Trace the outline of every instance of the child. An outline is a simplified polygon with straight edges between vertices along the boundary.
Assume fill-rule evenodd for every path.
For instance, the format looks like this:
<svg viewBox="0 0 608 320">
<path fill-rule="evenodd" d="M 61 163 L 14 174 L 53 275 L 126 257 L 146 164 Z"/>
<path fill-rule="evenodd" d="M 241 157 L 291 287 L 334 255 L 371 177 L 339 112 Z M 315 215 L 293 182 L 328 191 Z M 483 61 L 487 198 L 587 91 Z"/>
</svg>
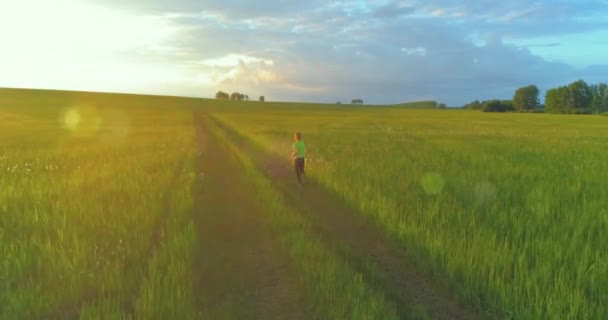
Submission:
<svg viewBox="0 0 608 320">
<path fill-rule="evenodd" d="M 306 152 L 305 145 L 302 139 L 302 136 L 300 132 L 296 132 L 294 135 L 294 142 L 292 146 L 292 153 L 291 155 L 294 160 L 294 164 L 296 175 L 300 184 L 303 184 L 301 176 L 304 174 L 305 156 Z"/>
</svg>

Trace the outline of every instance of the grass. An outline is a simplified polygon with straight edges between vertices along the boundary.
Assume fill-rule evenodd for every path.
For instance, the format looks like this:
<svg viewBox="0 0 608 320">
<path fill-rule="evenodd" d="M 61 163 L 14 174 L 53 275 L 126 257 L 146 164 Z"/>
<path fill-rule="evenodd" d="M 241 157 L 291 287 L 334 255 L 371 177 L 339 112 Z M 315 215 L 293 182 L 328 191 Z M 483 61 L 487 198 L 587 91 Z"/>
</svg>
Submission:
<svg viewBox="0 0 608 320">
<path fill-rule="evenodd" d="M 176 305 L 167 296 L 178 290 L 187 291 L 187 283 L 178 277 L 158 279 L 170 269 L 177 269 L 176 260 L 189 269 L 188 261 L 181 259 L 191 246 L 191 228 L 176 225 L 177 215 L 173 214 L 162 225 L 157 225 L 167 211 L 183 214 L 178 218 L 188 220 L 191 177 L 186 164 L 192 156 L 193 145 L 191 120 L 187 113 L 173 111 L 151 104 L 146 107 L 133 106 L 125 99 L 102 95 L 86 96 L 81 94 L 34 92 L 24 95 L 23 91 L 2 91 L 0 116 L 3 120 L 0 154 L 0 251 L 3 262 L 0 266 L 0 319 L 46 318 L 62 318 L 67 315 L 95 318 L 107 314 L 109 318 L 124 318 L 157 312 Z M 80 122 L 69 127 L 65 120 L 66 110 L 77 110 L 81 116 Z M 160 249 L 152 248 L 152 234 L 160 231 L 166 236 L 158 240 Z"/>
<path fill-rule="evenodd" d="M 608 315 L 608 309 L 603 303 L 608 297 L 607 273 L 608 259 L 601 254 L 608 248 L 601 237 L 608 227 L 607 199 L 604 193 L 607 150 L 603 148 L 604 122 L 600 117 L 572 117 L 538 114 L 511 114 L 491 115 L 462 111 L 447 112 L 436 110 L 382 110 L 322 111 L 302 109 L 288 112 L 270 107 L 247 113 L 226 108 L 215 115 L 275 154 L 286 155 L 290 149 L 290 136 L 295 129 L 302 131 L 310 150 L 308 162 L 310 174 L 366 214 L 417 257 L 422 267 L 431 269 L 470 302 L 483 310 L 490 310 L 505 317 L 521 319 L 556 318 L 602 319 Z"/>
<path fill-rule="evenodd" d="M 194 258 L 197 254 L 196 231 L 192 221 L 193 187 L 199 175 L 196 168 L 196 152 L 192 112 L 200 106 L 201 101 L 155 97 L 40 91 L 3 90 L 0 117 L 7 121 L 2 133 L 7 139 L 1 146 L 2 184 L 10 187 L 1 189 L 0 251 L 6 262 L 0 265 L 0 279 L 4 286 L 0 291 L 0 318 L 161 319 L 196 319 L 205 314 L 205 310 L 198 310 L 192 286 Z M 251 184 L 258 187 L 260 200 L 270 212 L 266 218 L 280 236 L 282 244 L 297 267 L 295 272 L 315 313 L 324 319 L 369 318 L 396 319 L 394 306 L 384 300 L 382 293 L 369 288 L 355 271 L 333 254 L 325 244 L 314 238 L 297 212 L 286 207 L 277 192 L 248 165 L 245 157 L 235 151 L 235 156 L 243 162 Z"/>
<path fill-rule="evenodd" d="M 191 282 L 198 238 L 192 217 L 193 189 L 198 177 L 192 111 L 203 109 L 271 153 L 289 159 L 292 131 L 302 131 L 310 152 L 306 169 L 311 179 L 332 190 L 404 248 L 418 262 L 419 268 L 433 271 L 435 281 L 443 282 L 476 308 L 507 319 L 608 319 L 608 271 L 607 242 L 602 239 L 608 228 L 608 203 L 604 173 L 607 169 L 605 117 L 540 114 L 493 114 L 456 110 L 422 110 L 423 106 L 365 106 L 242 102 L 127 95 L 1 89 L 0 100 L 0 228 L 0 319 L 53 318 L 111 319 L 168 318 L 192 319 L 201 317 Z M 357 318 L 396 318 L 395 306 L 386 300 L 379 284 L 370 288 L 348 261 L 335 254 L 331 245 L 315 238 L 304 215 L 286 201 L 267 178 L 255 169 L 249 158 L 216 128 L 217 138 L 230 147 L 267 212 L 265 216 L 291 259 L 315 314 L 328 319 Z"/>
<path fill-rule="evenodd" d="M 207 126 L 211 127 L 216 137 L 231 148 L 233 153 L 240 162 L 252 184 L 257 187 L 259 201 L 267 205 L 269 216 L 265 218 L 272 224 L 274 229 L 293 260 L 300 283 L 306 288 L 311 305 L 315 306 L 314 313 L 323 315 L 323 319 L 397 319 L 394 306 L 384 300 L 382 294 L 371 289 L 366 285 L 360 275 L 352 270 L 343 262 L 338 259 L 324 243 L 314 238 L 306 219 L 296 210 L 289 207 L 284 197 L 265 176 L 260 173 L 248 157 L 226 137 L 225 133 L 213 125 L 212 121 L 207 121 Z"/>
</svg>

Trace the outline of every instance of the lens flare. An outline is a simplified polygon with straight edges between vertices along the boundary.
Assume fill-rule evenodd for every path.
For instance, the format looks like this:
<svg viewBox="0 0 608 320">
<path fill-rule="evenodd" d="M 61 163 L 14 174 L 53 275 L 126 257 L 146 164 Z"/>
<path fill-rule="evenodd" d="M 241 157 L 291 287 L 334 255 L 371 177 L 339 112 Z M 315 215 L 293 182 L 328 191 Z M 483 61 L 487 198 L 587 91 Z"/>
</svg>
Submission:
<svg viewBox="0 0 608 320">
<path fill-rule="evenodd" d="M 483 181 L 476 184 L 473 189 L 474 193 L 476 199 L 479 204 L 484 204 L 490 202 L 495 199 L 496 191 L 496 187 L 491 183 L 487 181 Z"/>
<path fill-rule="evenodd" d="M 421 179 L 420 183 L 423 189 L 427 194 L 432 195 L 436 195 L 441 193 L 445 185 L 445 181 L 439 173 L 433 172 L 426 173 Z"/>
<path fill-rule="evenodd" d="M 64 113 L 63 122 L 64 126 L 69 130 L 73 131 L 77 128 L 81 120 L 79 112 L 75 109 L 71 109 Z"/>
<path fill-rule="evenodd" d="M 64 111 L 60 120 L 63 127 L 71 132 L 76 136 L 83 137 L 88 137 L 97 133 L 101 123 L 101 118 L 98 113 L 96 108 L 89 106 L 79 106 L 70 108 Z"/>
</svg>

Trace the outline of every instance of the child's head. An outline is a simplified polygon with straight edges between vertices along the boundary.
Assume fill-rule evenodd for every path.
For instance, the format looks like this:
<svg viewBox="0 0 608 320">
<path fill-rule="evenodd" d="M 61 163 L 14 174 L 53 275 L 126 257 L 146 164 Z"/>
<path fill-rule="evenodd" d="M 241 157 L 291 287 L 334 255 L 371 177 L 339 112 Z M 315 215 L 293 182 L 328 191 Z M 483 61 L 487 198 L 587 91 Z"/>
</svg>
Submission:
<svg viewBox="0 0 608 320">
<path fill-rule="evenodd" d="M 301 132 L 295 132 L 294 135 L 294 140 L 298 141 L 301 140 L 302 137 Z"/>
</svg>

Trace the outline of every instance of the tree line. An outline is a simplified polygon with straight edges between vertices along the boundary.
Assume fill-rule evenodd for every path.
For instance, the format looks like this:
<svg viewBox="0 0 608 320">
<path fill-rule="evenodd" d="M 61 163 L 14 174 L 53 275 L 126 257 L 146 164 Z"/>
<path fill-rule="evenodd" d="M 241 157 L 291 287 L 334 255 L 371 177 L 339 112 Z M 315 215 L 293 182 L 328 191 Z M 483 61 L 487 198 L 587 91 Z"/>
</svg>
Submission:
<svg viewBox="0 0 608 320">
<path fill-rule="evenodd" d="M 582 80 L 578 80 L 566 86 L 551 89 L 547 91 L 545 99 L 545 111 L 553 113 L 566 113 L 583 114 L 608 112 L 608 86 L 604 83 L 589 85 Z"/>
<path fill-rule="evenodd" d="M 468 109 L 480 110 L 484 112 L 540 112 L 574 114 L 587 114 L 608 112 L 608 86 L 604 83 L 589 85 L 582 80 L 578 80 L 568 85 L 550 89 L 545 93 L 545 104 L 541 105 L 539 101 L 539 89 L 534 85 L 530 85 L 516 89 L 512 100 L 487 100 L 481 102 L 477 100 L 471 102 L 462 107 Z"/>
<path fill-rule="evenodd" d="M 248 95 L 242 93 L 236 92 L 234 92 L 231 94 L 222 91 L 218 91 L 215 96 L 216 99 L 224 100 L 245 101 L 249 101 L 250 99 Z M 265 101 L 265 97 L 260 95 L 259 100 L 259 101 L 263 102 Z"/>
</svg>

